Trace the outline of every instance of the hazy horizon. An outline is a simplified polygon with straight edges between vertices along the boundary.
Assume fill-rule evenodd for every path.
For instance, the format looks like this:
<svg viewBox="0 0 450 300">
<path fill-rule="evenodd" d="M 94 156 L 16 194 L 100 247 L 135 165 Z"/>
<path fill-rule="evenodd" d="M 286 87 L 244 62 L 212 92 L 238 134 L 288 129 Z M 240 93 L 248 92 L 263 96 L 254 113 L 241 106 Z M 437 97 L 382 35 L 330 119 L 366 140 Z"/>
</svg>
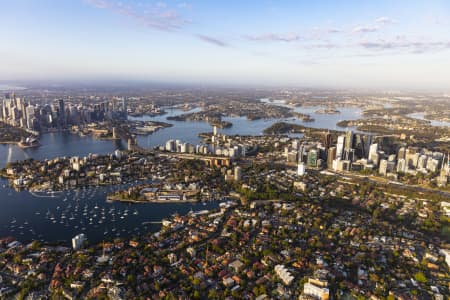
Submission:
<svg viewBox="0 0 450 300">
<path fill-rule="evenodd" d="M 450 22 L 450 3 L 443 1 L 376 1 L 317 1 L 313 3 L 300 1 L 229 1 L 222 3 L 198 1 L 130 1 L 102 0 L 33 1 L 20 0 L 3 4 L 0 14 L 4 24 L 12 24 L 0 28 L 5 46 L 0 49 L 0 82 L 42 81 L 49 82 L 140 82 L 157 84 L 256 87 L 294 87 L 317 88 L 448 91 L 450 84 L 450 39 L 447 32 Z"/>
</svg>

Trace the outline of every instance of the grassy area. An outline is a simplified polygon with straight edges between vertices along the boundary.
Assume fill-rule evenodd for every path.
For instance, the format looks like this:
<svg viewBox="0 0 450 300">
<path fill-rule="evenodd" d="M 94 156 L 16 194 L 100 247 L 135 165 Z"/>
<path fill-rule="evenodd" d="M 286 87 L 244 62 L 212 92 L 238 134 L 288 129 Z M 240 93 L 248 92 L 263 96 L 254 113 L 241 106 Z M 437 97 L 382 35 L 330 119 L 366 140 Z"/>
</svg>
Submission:
<svg viewBox="0 0 450 300">
<path fill-rule="evenodd" d="M 13 127 L 4 123 L 0 122 L 0 143 L 8 143 L 19 142 L 22 137 L 26 137 L 30 136 L 30 133 L 26 132 L 25 130 L 21 128 Z"/>
</svg>

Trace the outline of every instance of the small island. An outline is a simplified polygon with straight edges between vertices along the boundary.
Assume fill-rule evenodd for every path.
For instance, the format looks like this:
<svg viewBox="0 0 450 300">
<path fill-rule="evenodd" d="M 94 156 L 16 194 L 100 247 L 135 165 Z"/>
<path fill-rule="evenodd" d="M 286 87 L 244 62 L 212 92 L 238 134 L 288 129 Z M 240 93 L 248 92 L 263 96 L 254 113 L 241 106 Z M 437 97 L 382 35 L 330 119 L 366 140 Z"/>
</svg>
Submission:
<svg viewBox="0 0 450 300">
<path fill-rule="evenodd" d="M 272 125 L 264 130 L 263 133 L 266 134 L 272 135 L 277 134 L 298 133 L 304 133 L 306 129 L 306 127 L 305 126 L 291 123 L 283 122 L 277 122 Z"/>
<path fill-rule="evenodd" d="M 277 122 L 272 125 L 264 130 L 263 133 L 267 135 L 283 135 L 291 133 L 302 133 L 306 137 L 311 138 L 322 139 L 325 133 L 331 134 L 332 140 L 335 141 L 338 135 L 343 133 L 342 131 L 330 130 L 322 128 L 315 128 L 303 126 L 303 125 L 284 122 Z"/>
<path fill-rule="evenodd" d="M 296 112 L 294 113 L 293 114 L 293 115 L 304 122 L 313 122 L 316 120 L 310 116 L 311 115 Z"/>
<path fill-rule="evenodd" d="M 329 108 L 323 108 L 325 109 L 320 109 L 315 111 L 316 114 L 340 114 L 340 111 L 335 109 Z"/>
<path fill-rule="evenodd" d="M 175 116 L 173 116 L 167 117 L 167 120 L 180 121 L 203 121 L 207 122 L 212 126 L 216 126 L 219 128 L 227 128 L 232 127 L 233 124 L 231 122 L 225 121 L 222 120 L 222 115 L 220 114 L 212 114 L 214 115 L 208 114 L 207 115 L 200 113 L 192 113 L 190 114 L 186 114 Z"/>
</svg>

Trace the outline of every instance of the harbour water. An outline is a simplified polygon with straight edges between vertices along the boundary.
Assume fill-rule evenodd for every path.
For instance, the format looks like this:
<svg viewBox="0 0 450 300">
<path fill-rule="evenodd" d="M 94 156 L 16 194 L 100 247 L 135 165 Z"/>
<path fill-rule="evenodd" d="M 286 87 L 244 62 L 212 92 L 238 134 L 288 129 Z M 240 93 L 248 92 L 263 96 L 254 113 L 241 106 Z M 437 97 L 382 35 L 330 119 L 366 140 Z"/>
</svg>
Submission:
<svg viewBox="0 0 450 300">
<path fill-rule="evenodd" d="M 92 243 L 116 237 L 129 237 L 157 230 L 162 219 L 175 213 L 186 214 L 192 209 L 194 211 L 218 207 L 218 201 L 204 204 L 160 204 L 154 203 L 142 204 L 110 203 L 106 202 L 106 194 L 111 191 L 124 188 L 124 185 L 104 187 L 91 187 L 84 189 L 70 190 L 52 194 L 33 194 L 26 191 L 18 192 L 8 187 L 8 182 L 0 179 L 0 236 L 13 236 L 22 241 L 35 239 L 53 242 L 64 241 L 68 243 L 73 236 L 84 231 Z M 41 146 L 37 148 L 21 149 L 14 145 L 0 145 L 0 167 L 4 166 L 9 162 L 31 158 L 40 160 L 63 156 L 85 156 L 91 153 L 108 154 L 117 149 L 124 149 L 126 143 L 107 140 L 98 140 L 88 136 L 83 137 L 66 132 L 46 133 L 40 137 Z M 233 123 L 232 127 L 219 130 L 228 135 L 261 135 L 264 129 L 279 121 L 293 122 L 313 127 L 335 129 L 336 123 L 342 119 L 355 119 L 359 117 L 359 108 L 341 108 L 341 114 L 333 115 L 323 115 L 314 113 L 318 108 L 303 109 L 299 112 L 311 114 L 315 121 L 307 123 L 291 119 L 263 119 L 250 121 L 243 117 L 232 117 L 223 119 Z M 166 117 L 187 113 L 178 109 L 170 109 L 167 114 L 153 117 L 146 116 L 132 119 L 161 121 L 171 123 L 172 127 L 162 129 L 148 136 L 138 136 L 139 146 L 150 148 L 163 144 L 170 139 L 177 139 L 195 144 L 200 142 L 199 133 L 212 131 L 211 126 L 205 122 L 168 121 Z"/>
<path fill-rule="evenodd" d="M 21 149 L 17 145 L 11 144 L 0 145 L 0 166 L 2 167 L 6 165 L 6 163 L 20 160 L 24 160 L 32 158 L 39 160 L 50 159 L 56 157 L 65 156 L 69 157 L 74 156 L 78 156 L 82 157 L 92 153 L 104 154 L 113 152 L 117 149 L 124 149 L 124 143 L 119 141 L 103 140 L 99 140 L 89 136 L 82 137 L 68 132 L 55 132 L 51 133 L 42 134 L 40 138 L 40 147 Z"/>
<path fill-rule="evenodd" d="M 218 202 L 199 203 L 163 204 L 154 203 L 148 204 L 130 204 L 119 202 L 105 202 L 107 192 L 127 187 L 124 185 L 118 185 L 106 187 L 90 187 L 46 194 L 37 194 L 24 191 L 18 192 L 8 187 L 6 180 L 0 180 L 1 187 L 0 206 L 0 237 L 12 236 L 22 241 L 39 240 L 54 242 L 63 241 L 68 244 L 73 236 L 82 232 L 86 234 L 91 242 L 99 242 L 103 240 L 110 240 L 117 237 L 130 237 L 155 231 L 160 227 L 159 223 L 162 219 L 175 213 L 186 214 L 191 210 L 195 211 L 214 208 L 218 207 Z"/>
<path fill-rule="evenodd" d="M 300 107 L 295 108 L 294 111 L 309 114 L 315 119 L 313 122 L 304 122 L 296 118 L 270 119 L 247 120 L 246 117 L 224 117 L 223 120 L 230 122 L 234 125 L 228 128 L 219 129 L 219 132 L 228 135 L 262 135 L 264 130 L 274 124 L 281 121 L 298 124 L 310 127 L 334 130 L 343 129 L 337 127 L 336 123 L 342 120 L 354 120 L 360 118 L 361 109 L 352 107 L 339 108 L 340 114 L 317 114 L 316 111 L 324 107 L 315 106 L 306 108 Z M 158 121 L 171 123 L 173 126 L 156 132 L 151 135 L 138 137 L 139 146 L 150 148 L 163 144 L 169 139 L 179 139 L 182 141 L 197 144 L 202 140 L 198 136 L 199 133 L 212 131 L 211 127 L 207 122 L 193 121 L 168 121 L 167 117 L 181 114 L 194 112 L 200 110 L 197 108 L 186 112 L 176 109 L 168 110 L 167 114 L 158 116 L 147 116 L 130 118 L 134 120 Z"/>
<path fill-rule="evenodd" d="M 433 126 L 445 126 L 450 127 L 450 122 L 441 121 L 433 120 L 429 120 L 425 119 L 425 113 L 414 113 L 407 115 L 409 116 L 417 119 L 430 121 L 430 124 Z"/>
</svg>

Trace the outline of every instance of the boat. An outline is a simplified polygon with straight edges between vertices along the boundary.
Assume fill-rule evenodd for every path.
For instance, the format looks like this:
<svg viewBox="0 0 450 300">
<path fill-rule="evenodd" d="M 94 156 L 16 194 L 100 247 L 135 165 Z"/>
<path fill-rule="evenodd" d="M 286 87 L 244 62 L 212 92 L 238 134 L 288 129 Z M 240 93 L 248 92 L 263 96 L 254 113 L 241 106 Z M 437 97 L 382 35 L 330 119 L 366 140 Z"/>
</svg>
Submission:
<svg viewBox="0 0 450 300">
<path fill-rule="evenodd" d="M 61 194 L 63 192 L 59 191 L 30 191 L 30 192 L 34 197 L 43 198 L 55 198 Z"/>
</svg>

